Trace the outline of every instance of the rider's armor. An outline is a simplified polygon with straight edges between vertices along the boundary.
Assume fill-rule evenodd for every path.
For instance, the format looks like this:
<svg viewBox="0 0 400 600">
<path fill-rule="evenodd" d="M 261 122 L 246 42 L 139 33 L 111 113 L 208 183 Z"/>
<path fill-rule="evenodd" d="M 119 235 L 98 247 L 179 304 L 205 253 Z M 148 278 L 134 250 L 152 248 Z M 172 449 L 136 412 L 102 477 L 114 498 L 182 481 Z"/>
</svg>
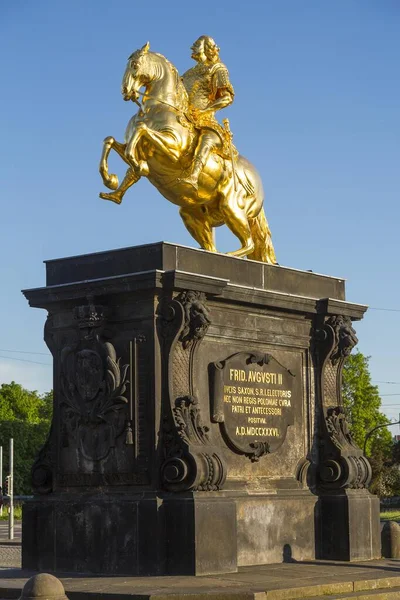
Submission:
<svg viewBox="0 0 400 600">
<path fill-rule="evenodd" d="M 225 158 L 230 158 L 230 137 L 228 133 L 220 124 L 215 117 L 214 112 L 199 115 L 198 110 L 206 110 L 210 104 L 219 98 L 220 91 L 224 89 L 229 91 L 233 98 L 234 91 L 229 79 L 229 73 L 224 63 L 218 62 L 211 65 L 199 62 L 182 76 L 183 83 L 188 93 L 189 99 L 189 116 L 197 129 L 204 130 L 210 129 L 215 132 L 221 141 L 221 147 L 213 149 L 219 154 Z"/>
</svg>

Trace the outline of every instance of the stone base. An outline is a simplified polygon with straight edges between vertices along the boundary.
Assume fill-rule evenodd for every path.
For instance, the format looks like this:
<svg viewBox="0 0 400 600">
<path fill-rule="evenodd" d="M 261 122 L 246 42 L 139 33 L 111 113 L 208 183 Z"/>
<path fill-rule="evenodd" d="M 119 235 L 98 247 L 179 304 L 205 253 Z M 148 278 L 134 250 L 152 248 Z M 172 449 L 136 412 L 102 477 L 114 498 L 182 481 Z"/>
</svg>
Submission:
<svg viewBox="0 0 400 600">
<path fill-rule="evenodd" d="M 23 508 L 22 568 L 40 571 L 115 574 L 123 574 L 139 576 L 162 575 L 198 575 L 237 572 L 236 525 L 236 506 L 232 499 L 219 499 L 204 493 L 199 497 L 194 494 L 161 498 L 156 496 L 136 497 L 128 494 L 79 497 L 65 497 L 28 501 Z"/>
<path fill-rule="evenodd" d="M 367 307 L 346 302 L 344 280 L 163 243 L 46 261 L 46 286 L 24 292 L 31 306 L 48 310 L 44 338 L 54 358 L 54 411 L 50 435 L 31 470 L 35 499 L 24 506 L 23 567 L 43 571 L 144 576 L 236 573 L 237 567 L 325 558 L 346 560 L 371 559 L 379 556 L 379 502 L 364 490 L 344 491 L 346 487 L 368 486 L 370 470 L 366 459 L 350 439 L 340 396 L 341 374 L 345 358 L 356 339 L 352 321 L 361 319 Z M 323 486 L 335 484 L 335 492 L 326 493 Z"/>
<path fill-rule="evenodd" d="M 193 493 L 185 497 L 175 496 L 164 500 L 163 504 L 166 532 L 166 573 L 173 575 L 180 575 L 185 574 L 200 575 L 237 572 L 237 545 L 236 522 L 236 508 L 234 499 L 213 497 L 203 493 L 196 497 Z"/>
<path fill-rule="evenodd" d="M 282 493 L 275 495 L 252 495 L 237 499 L 238 555 L 238 566 L 247 566 L 315 559 L 315 543 L 314 516 L 317 497 L 306 491 L 292 491 L 288 494 Z"/>
<path fill-rule="evenodd" d="M 316 520 L 317 538 L 317 558 L 323 559 L 352 561 L 377 559 L 381 557 L 380 520 L 380 507 L 379 498 L 370 494 L 367 490 L 347 490 L 341 494 L 320 496 L 317 506 Z"/>
<path fill-rule="evenodd" d="M 237 566 L 244 566 L 315 559 L 314 513 L 317 497 L 306 491 L 296 493 L 246 495 L 226 491 L 222 495 L 214 493 L 191 493 L 140 497 L 129 495 L 102 495 L 79 497 L 67 496 L 28 501 L 23 508 L 23 547 L 22 560 L 23 568 L 41 571 L 140 575 L 206 575 L 237 572 Z"/>
</svg>

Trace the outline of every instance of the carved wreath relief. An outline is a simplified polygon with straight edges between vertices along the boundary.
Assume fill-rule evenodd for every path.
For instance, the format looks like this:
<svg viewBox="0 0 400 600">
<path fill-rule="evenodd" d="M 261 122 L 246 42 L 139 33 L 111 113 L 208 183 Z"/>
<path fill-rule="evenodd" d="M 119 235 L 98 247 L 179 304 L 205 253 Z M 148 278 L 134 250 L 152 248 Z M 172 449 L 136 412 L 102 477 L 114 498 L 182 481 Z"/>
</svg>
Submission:
<svg viewBox="0 0 400 600">
<path fill-rule="evenodd" d="M 114 447 L 116 438 L 123 433 L 126 427 L 126 415 L 121 410 L 127 403 L 127 399 L 124 394 L 126 390 L 128 365 L 120 366 L 120 361 L 116 356 L 115 349 L 111 343 L 107 342 L 102 344 L 98 343 L 96 349 L 76 349 L 68 347 L 63 350 L 61 359 L 62 363 L 62 378 L 64 431 L 67 441 L 72 439 L 80 452 L 87 460 L 97 461 L 105 458 L 109 452 L 110 448 Z"/>
<path fill-rule="evenodd" d="M 91 304 L 87 307 L 78 307 L 74 313 L 82 333 L 81 338 L 77 343 L 66 346 L 61 353 L 61 373 L 63 446 L 66 447 L 72 443 L 86 460 L 95 462 L 104 459 L 115 445 L 116 439 L 128 428 L 126 409 L 128 401 L 126 396 L 128 364 L 121 365 L 121 361 L 117 358 L 116 351 L 112 343 L 102 341 L 95 328 L 100 326 L 103 318 L 103 308 Z"/>
</svg>

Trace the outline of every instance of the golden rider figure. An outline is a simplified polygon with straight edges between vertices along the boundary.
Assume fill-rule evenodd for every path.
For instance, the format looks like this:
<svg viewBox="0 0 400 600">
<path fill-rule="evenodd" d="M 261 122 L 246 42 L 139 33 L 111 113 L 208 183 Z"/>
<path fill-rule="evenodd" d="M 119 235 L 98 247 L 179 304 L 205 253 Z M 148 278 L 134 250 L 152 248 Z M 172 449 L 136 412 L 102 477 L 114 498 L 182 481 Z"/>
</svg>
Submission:
<svg viewBox="0 0 400 600">
<path fill-rule="evenodd" d="M 192 58 L 198 63 L 193 67 L 185 72 L 182 78 L 183 83 L 188 93 L 190 108 L 190 116 L 196 128 L 200 130 L 199 138 L 194 155 L 189 176 L 178 180 L 182 183 L 186 183 L 198 190 L 198 178 L 211 152 L 216 152 L 225 158 L 229 158 L 231 150 L 229 134 L 219 123 L 215 117 L 215 112 L 230 105 L 234 98 L 234 91 L 229 79 L 229 74 L 227 68 L 219 59 L 219 48 L 210 36 L 201 36 L 196 40 L 191 48 L 192 52 Z"/>
<path fill-rule="evenodd" d="M 255 167 L 233 147 L 228 120 L 223 120 L 225 128 L 217 121 L 215 113 L 233 103 L 234 95 L 227 68 L 219 59 L 219 48 L 210 36 L 200 36 L 192 46 L 192 57 L 197 63 L 181 77 L 173 64 L 161 54 L 151 51 L 149 42 L 129 56 L 122 82 L 121 91 L 125 101 L 132 101 L 140 105 L 140 111 L 132 117 L 127 126 L 124 143 L 119 142 L 112 136 L 105 137 L 99 169 L 104 183 L 113 193 L 101 193 L 102 198 L 120 204 L 127 189 L 144 176 L 161 192 L 166 199 L 180 207 L 180 215 L 188 231 L 202 248 L 211 252 L 216 252 L 213 229 L 225 224 L 240 241 L 240 247 L 230 255 L 276 264 L 276 259 L 268 224 L 263 207 L 264 195 L 261 177 Z M 112 149 L 129 165 L 124 179 L 119 186 L 117 174 L 109 173 L 108 158 Z"/>
</svg>

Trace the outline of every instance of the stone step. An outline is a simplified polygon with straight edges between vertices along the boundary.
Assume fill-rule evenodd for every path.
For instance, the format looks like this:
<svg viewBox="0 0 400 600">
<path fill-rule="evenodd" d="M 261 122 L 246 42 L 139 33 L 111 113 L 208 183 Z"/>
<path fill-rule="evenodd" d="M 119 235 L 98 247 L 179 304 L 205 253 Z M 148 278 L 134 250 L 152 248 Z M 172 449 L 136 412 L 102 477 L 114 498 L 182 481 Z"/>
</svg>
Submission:
<svg viewBox="0 0 400 600">
<path fill-rule="evenodd" d="M 315 565 L 293 565 L 296 573 L 291 572 L 287 565 L 261 568 L 255 571 L 243 569 L 240 573 L 221 577 L 158 577 L 154 578 L 73 576 L 59 576 L 65 588 L 66 594 L 69 600 L 137 600 L 339 600 L 400 600 L 400 561 L 380 561 L 376 564 L 361 564 L 343 565 L 319 564 L 318 568 L 323 568 L 323 573 L 316 574 Z M 0 569 L 0 599 L 19 599 L 24 582 L 32 573 L 24 572 L 19 569 Z"/>
<path fill-rule="evenodd" d="M 325 600 L 336 600 L 350 598 L 354 598 L 358 600 L 384 600 L 387 598 L 400 600 L 400 576 L 391 576 L 382 578 L 359 580 L 330 582 L 323 584 L 268 590 L 265 594 L 266 600 L 319 600 L 323 598 Z M 262 597 L 253 599 L 255 600 L 261 600 Z"/>
<path fill-rule="evenodd" d="M 313 596 L 303 597 L 302 600 L 372 600 L 400 600 L 400 586 L 395 588 L 383 589 L 364 591 L 349 593 L 318 596 Z"/>
</svg>

